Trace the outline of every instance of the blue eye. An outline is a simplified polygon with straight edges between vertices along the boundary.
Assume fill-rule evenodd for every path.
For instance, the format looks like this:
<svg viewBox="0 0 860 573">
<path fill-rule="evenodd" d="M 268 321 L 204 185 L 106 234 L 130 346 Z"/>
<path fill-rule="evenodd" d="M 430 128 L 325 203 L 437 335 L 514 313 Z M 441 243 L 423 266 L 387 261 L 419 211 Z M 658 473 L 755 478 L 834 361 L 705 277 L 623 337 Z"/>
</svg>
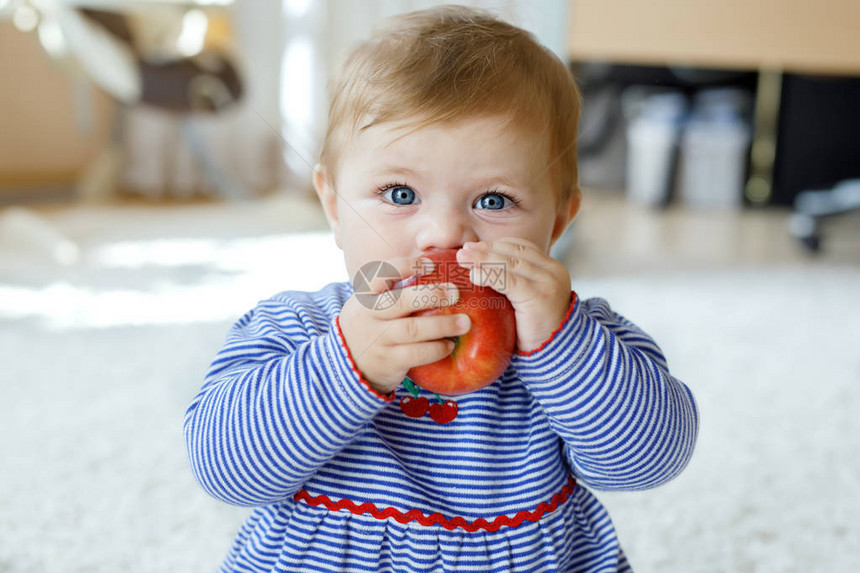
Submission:
<svg viewBox="0 0 860 573">
<path fill-rule="evenodd" d="M 510 205 L 514 204 L 512 200 L 504 195 L 499 193 L 487 193 L 477 200 L 476 207 L 480 209 L 495 210 L 501 210 Z"/>
<path fill-rule="evenodd" d="M 410 205 L 414 203 L 416 199 L 416 194 L 411 188 L 398 185 L 390 188 L 385 191 L 384 196 L 388 201 L 396 205 Z"/>
</svg>

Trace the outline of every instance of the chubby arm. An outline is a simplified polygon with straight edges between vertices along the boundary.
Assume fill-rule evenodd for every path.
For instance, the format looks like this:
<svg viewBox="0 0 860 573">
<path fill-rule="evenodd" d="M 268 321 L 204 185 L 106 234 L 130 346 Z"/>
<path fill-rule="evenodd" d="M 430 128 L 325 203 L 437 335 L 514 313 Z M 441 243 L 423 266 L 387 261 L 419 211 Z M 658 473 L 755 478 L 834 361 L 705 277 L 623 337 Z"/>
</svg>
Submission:
<svg viewBox="0 0 860 573">
<path fill-rule="evenodd" d="M 570 466 L 582 481 L 598 489 L 642 489 L 656 486 L 676 476 L 687 464 L 694 448 L 698 427 L 698 414 L 694 400 L 688 388 L 669 373 L 665 359 L 656 344 L 637 327 L 612 311 L 604 300 L 593 299 L 580 304 L 572 294 L 568 270 L 533 243 L 520 238 L 503 238 L 498 240 L 466 244 L 457 256 L 462 265 L 501 264 L 505 270 L 504 292 L 516 311 L 518 353 L 513 362 L 523 382 L 542 406 L 551 426 L 563 441 Z M 483 285 L 499 289 L 481 274 L 477 273 Z"/>
<path fill-rule="evenodd" d="M 184 427 L 187 451 L 193 473 L 202 487 L 215 498 L 235 505 L 252 506 L 266 504 L 292 496 L 312 474 L 359 434 L 375 414 L 392 398 L 372 390 L 360 376 L 344 343 L 336 319 L 332 321 L 318 308 L 313 312 L 303 312 L 288 300 L 273 299 L 264 302 L 237 322 L 211 366 L 201 390 L 187 410 Z"/>
<path fill-rule="evenodd" d="M 563 441 L 568 462 L 579 479 L 596 489 L 613 490 L 631 490 L 655 487 L 677 476 L 687 464 L 693 452 L 698 430 L 698 412 L 690 389 L 670 374 L 664 356 L 655 342 L 637 327 L 616 313 L 601 298 L 578 302 L 575 295 L 569 313 L 562 325 L 544 345 L 531 352 L 517 354 L 514 364 L 523 382 L 543 407 L 550 424 Z"/>
</svg>

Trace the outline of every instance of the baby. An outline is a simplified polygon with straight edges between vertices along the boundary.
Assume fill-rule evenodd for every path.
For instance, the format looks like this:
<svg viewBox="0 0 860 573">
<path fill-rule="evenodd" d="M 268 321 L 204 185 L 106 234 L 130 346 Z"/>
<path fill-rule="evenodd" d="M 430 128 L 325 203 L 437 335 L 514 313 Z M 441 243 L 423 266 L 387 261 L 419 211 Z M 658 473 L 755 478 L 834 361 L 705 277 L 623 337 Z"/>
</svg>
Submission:
<svg viewBox="0 0 860 573">
<path fill-rule="evenodd" d="M 457 260 L 464 268 L 493 263 L 505 271 L 503 292 L 515 309 L 517 350 L 505 373 L 486 388 L 457 397 L 457 417 L 443 425 L 429 416 L 410 417 L 398 404 L 412 392 L 436 400 L 432 393 L 402 383 L 411 367 L 436 361 L 452 352 L 453 340 L 470 329 L 468 315 L 414 316 L 414 312 L 455 301 L 459 292 L 451 285 L 401 287 L 391 298 L 392 280 L 372 279 L 360 299 L 350 283 L 331 284 L 316 292 L 284 292 L 262 302 L 234 325 L 186 415 L 185 434 L 192 469 L 203 489 L 224 502 L 256 508 L 239 531 L 222 571 L 630 571 L 610 518 L 591 490 L 636 490 L 658 486 L 679 474 L 692 456 L 698 428 L 697 410 L 689 389 L 670 374 L 665 358 L 653 340 L 600 299 L 580 300 L 572 290 L 568 270 L 547 253 L 581 207 L 575 166 L 579 94 L 565 65 L 524 31 L 482 12 L 458 7 L 445 7 L 401 16 L 353 53 L 334 88 L 328 129 L 314 183 L 351 277 L 367 264 L 385 262 L 402 278 L 426 272 L 433 265 L 422 256 L 435 249 L 458 249 Z"/>
</svg>

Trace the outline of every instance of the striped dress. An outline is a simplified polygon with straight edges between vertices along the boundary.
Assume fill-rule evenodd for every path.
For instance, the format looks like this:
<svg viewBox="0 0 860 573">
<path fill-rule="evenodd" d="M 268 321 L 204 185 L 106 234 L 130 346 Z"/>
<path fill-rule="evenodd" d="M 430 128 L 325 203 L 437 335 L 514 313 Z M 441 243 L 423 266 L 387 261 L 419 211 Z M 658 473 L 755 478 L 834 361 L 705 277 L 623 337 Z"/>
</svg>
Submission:
<svg viewBox="0 0 860 573">
<path fill-rule="evenodd" d="M 577 300 L 575 293 L 564 323 L 538 351 L 517 355 L 501 378 L 482 390 L 457 397 L 459 412 L 453 421 L 441 425 L 429 417 L 407 417 L 398 402 L 410 394 L 402 387 L 388 395 L 379 395 L 362 379 L 342 338 L 337 317 L 352 289 L 348 283 L 335 283 L 315 293 L 285 292 L 262 302 L 233 326 L 185 417 L 185 437 L 192 471 L 206 492 L 227 503 L 256 508 L 239 531 L 221 571 L 371 571 L 375 572 L 504 571 L 630 571 L 608 513 L 588 489 L 632 490 L 656 487 L 677 475 L 691 458 L 699 421 L 693 397 L 685 385 L 671 376 L 658 346 L 637 327 L 611 310 L 604 299 Z"/>
</svg>

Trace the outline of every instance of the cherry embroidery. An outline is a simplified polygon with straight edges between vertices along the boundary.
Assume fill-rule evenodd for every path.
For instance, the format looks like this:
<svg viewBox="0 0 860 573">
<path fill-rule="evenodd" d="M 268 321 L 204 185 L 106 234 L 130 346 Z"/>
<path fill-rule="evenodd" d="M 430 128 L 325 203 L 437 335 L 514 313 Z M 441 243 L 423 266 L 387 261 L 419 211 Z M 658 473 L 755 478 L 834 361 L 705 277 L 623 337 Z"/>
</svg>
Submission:
<svg viewBox="0 0 860 573">
<path fill-rule="evenodd" d="M 458 406 L 456 402 L 451 400 L 447 400 L 442 403 L 436 403 L 429 406 L 429 412 L 431 419 L 437 423 L 442 424 L 446 424 L 452 421 L 456 418 L 458 411 Z"/>
<path fill-rule="evenodd" d="M 401 398 L 399 404 L 400 408 L 407 417 L 418 418 L 422 417 L 429 412 L 431 419 L 435 422 L 441 424 L 445 424 L 449 423 L 455 419 L 458 413 L 458 404 L 452 400 L 445 400 L 439 395 L 434 393 L 437 402 L 431 405 L 426 397 L 420 397 L 420 388 L 411 379 L 407 378 L 403 381 L 404 388 L 411 394 Z"/>
<path fill-rule="evenodd" d="M 428 411 L 428 409 L 432 410 L 426 397 L 415 397 L 410 395 L 402 397 L 400 401 L 400 408 L 406 416 L 414 418 L 419 418 L 425 415 Z"/>
</svg>

